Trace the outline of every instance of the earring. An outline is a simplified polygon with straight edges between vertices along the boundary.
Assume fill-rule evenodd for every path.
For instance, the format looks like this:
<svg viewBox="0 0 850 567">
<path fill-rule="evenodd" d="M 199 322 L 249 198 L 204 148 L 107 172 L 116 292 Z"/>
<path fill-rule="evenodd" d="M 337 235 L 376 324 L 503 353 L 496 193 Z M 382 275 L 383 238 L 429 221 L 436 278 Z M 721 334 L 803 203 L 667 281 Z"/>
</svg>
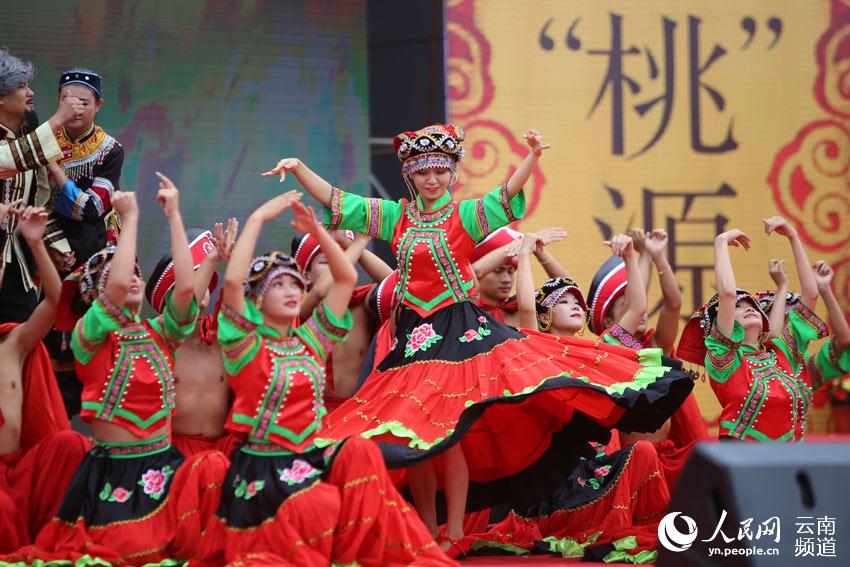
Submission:
<svg viewBox="0 0 850 567">
<path fill-rule="evenodd" d="M 584 336 L 585 332 L 585 330 L 586 326 L 584 324 L 583 327 L 579 330 L 577 334 L 580 336 Z"/>
<path fill-rule="evenodd" d="M 411 202 L 415 202 L 416 194 L 409 175 L 404 175 L 403 178 L 406 185 L 410 194 Z"/>
</svg>

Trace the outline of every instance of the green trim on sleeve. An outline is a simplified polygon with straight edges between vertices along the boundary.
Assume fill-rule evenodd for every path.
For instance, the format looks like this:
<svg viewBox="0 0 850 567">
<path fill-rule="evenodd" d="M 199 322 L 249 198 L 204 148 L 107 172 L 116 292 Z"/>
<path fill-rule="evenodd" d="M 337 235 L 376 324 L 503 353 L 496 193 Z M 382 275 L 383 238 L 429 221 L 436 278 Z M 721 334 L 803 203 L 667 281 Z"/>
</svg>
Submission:
<svg viewBox="0 0 850 567">
<path fill-rule="evenodd" d="M 478 241 L 495 231 L 525 216 L 526 212 L 526 203 L 524 190 L 520 190 L 507 204 L 507 210 L 503 198 L 503 186 L 499 186 L 478 199 L 471 199 L 460 201 L 458 210 L 463 227 L 473 240 Z"/>
<path fill-rule="evenodd" d="M 391 241 L 395 227 L 400 219 L 404 208 L 404 203 L 389 200 L 374 198 L 367 198 L 359 195 L 334 188 L 332 193 L 330 206 L 323 207 L 324 226 L 329 230 L 344 229 L 356 231 L 386 241 Z"/>
<path fill-rule="evenodd" d="M 732 338 L 726 337 L 716 326 L 712 326 L 712 331 L 704 340 L 707 350 L 705 361 L 705 368 L 710 378 L 714 381 L 720 383 L 725 383 L 741 365 L 742 361 L 740 350 L 745 334 L 743 326 L 736 321 L 733 327 Z"/>
</svg>

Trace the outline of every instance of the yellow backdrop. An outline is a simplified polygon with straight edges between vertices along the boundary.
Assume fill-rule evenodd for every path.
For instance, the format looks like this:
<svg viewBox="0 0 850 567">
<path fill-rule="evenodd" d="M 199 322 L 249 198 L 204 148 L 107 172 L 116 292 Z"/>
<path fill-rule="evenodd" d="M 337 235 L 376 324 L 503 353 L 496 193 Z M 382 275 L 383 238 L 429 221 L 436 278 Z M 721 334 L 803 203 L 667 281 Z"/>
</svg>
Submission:
<svg viewBox="0 0 850 567">
<path fill-rule="evenodd" d="M 812 260 L 827 259 L 837 268 L 835 289 L 846 306 L 850 301 L 850 0 L 699 1 L 695 0 L 624 2 L 598 0 L 448 1 L 450 119 L 465 128 L 467 155 L 456 190 L 462 198 L 478 194 L 502 182 L 527 153 L 521 136 L 527 128 L 537 129 L 551 146 L 527 188 L 529 215 L 519 226 L 525 230 L 562 225 L 570 237 L 551 248 L 586 289 L 594 273 L 609 253 L 600 243 L 606 235 L 634 227 L 667 229 L 671 236 L 670 257 L 682 287 L 687 311 L 713 295 L 712 240 L 717 233 L 736 226 L 753 236 L 753 250 L 733 254 L 739 286 L 752 290 L 771 287 L 766 268 L 769 258 L 793 259 L 785 238 L 764 236 L 761 219 L 779 213 L 789 218 L 802 235 Z M 651 290 L 650 306 L 660 300 L 656 279 Z"/>
</svg>

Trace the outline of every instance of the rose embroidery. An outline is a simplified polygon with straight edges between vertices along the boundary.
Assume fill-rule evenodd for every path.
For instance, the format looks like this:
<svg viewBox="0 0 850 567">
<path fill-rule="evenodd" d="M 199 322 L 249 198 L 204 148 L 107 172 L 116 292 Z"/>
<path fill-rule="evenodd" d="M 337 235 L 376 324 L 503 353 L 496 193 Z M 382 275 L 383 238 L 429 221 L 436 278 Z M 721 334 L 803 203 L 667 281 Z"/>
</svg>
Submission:
<svg viewBox="0 0 850 567">
<path fill-rule="evenodd" d="M 237 475 L 233 483 L 234 489 L 234 496 L 238 498 L 242 498 L 246 500 L 252 499 L 260 491 L 264 488 L 265 481 L 259 480 L 248 482 L 244 479 L 242 479 Z"/>
<path fill-rule="evenodd" d="M 133 492 L 121 487 L 112 487 L 111 484 L 107 482 L 99 494 L 99 499 L 110 502 L 124 503 L 132 496 Z"/>
<path fill-rule="evenodd" d="M 281 481 L 286 483 L 291 486 L 302 483 L 307 479 L 319 475 L 320 471 L 302 459 L 295 459 L 291 467 L 284 469 L 277 469 L 278 474 Z"/>
<path fill-rule="evenodd" d="M 474 341 L 478 341 L 483 340 L 483 338 L 491 334 L 486 317 L 480 315 L 478 318 L 480 325 L 477 329 L 468 329 L 458 340 L 463 343 L 468 343 Z"/>
<path fill-rule="evenodd" d="M 463 343 L 468 343 L 474 341 L 478 341 L 483 340 L 483 338 L 490 335 L 491 331 L 489 328 L 487 320 L 485 317 L 481 316 L 477 318 L 481 325 L 476 329 L 468 329 L 458 340 Z"/>
<path fill-rule="evenodd" d="M 444 337 L 437 335 L 431 323 L 424 323 L 414 328 L 411 333 L 407 335 L 408 340 L 405 349 L 404 357 L 412 357 L 416 352 L 426 350 L 435 343 Z"/>
<path fill-rule="evenodd" d="M 474 340 L 481 340 L 484 338 L 476 330 L 470 329 L 465 332 L 464 335 L 459 338 L 460 342 L 471 342 Z"/>
<path fill-rule="evenodd" d="M 604 478 L 610 473 L 611 467 L 610 465 L 604 465 L 594 469 L 594 478 L 586 479 L 577 476 L 577 481 L 581 487 L 589 486 L 595 490 L 599 489 Z"/>
<path fill-rule="evenodd" d="M 143 492 L 155 500 L 159 500 L 165 492 L 165 487 L 169 477 L 174 473 L 170 465 L 166 465 L 161 469 L 150 469 L 143 474 L 142 478 L 138 481 L 138 485 L 143 487 Z"/>
</svg>

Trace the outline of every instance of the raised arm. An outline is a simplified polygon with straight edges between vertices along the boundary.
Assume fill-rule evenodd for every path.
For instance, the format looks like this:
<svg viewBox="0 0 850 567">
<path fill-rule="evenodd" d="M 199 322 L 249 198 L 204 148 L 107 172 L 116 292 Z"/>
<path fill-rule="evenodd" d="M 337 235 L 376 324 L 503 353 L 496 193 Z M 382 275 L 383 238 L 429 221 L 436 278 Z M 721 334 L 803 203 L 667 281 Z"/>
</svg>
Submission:
<svg viewBox="0 0 850 567">
<path fill-rule="evenodd" d="M 663 302 L 658 316 L 656 328 L 656 343 L 663 349 L 665 353 L 670 354 L 673 350 L 678 332 L 682 303 L 682 297 L 677 278 L 667 259 L 668 236 L 665 230 L 659 229 L 653 229 L 647 236 L 645 242 L 646 255 L 650 257 L 657 270 L 661 289 Z"/>
<path fill-rule="evenodd" d="M 775 296 L 774 301 L 769 314 L 769 339 L 781 337 L 786 323 L 785 313 L 787 301 L 788 283 L 788 277 L 786 272 L 784 260 L 770 259 L 768 266 L 770 275 L 776 286 Z"/>
<path fill-rule="evenodd" d="M 815 310 L 819 294 L 818 287 L 813 269 L 798 233 L 782 216 L 775 216 L 768 219 L 763 219 L 765 232 L 769 235 L 775 232 L 787 238 L 791 246 L 800 285 L 801 300 L 810 310 Z"/>
<path fill-rule="evenodd" d="M 293 173 L 298 181 L 307 192 L 324 206 L 330 206 L 332 187 L 330 183 L 326 181 L 307 167 L 303 162 L 296 158 L 284 158 L 278 162 L 274 168 L 262 174 L 262 176 L 279 176 L 280 182 L 283 182 L 287 173 Z"/>
<path fill-rule="evenodd" d="M 517 298 L 519 322 L 519 327 L 534 330 L 538 329 L 535 299 L 535 289 L 531 267 L 530 256 L 535 247 L 537 240 L 535 236 L 527 234 L 519 243 L 517 273 Z"/>
<path fill-rule="evenodd" d="M 636 255 L 631 237 L 623 234 L 617 234 L 611 240 L 604 243 L 611 247 L 613 253 L 624 258 L 628 284 L 626 288 L 624 299 L 627 308 L 617 323 L 632 335 L 639 328 L 647 308 L 647 297 Z"/>
<path fill-rule="evenodd" d="M 319 223 L 312 208 L 308 208 L 298 202 L 293 202 L 292 206 L 295 217 L 291 225 L 298 231 L 311 234 L 317 241 L 328 262 L 328 267 L 333 279 L 333 284 L 325 297 L 325 306 L 338 318 L 344 317 L 357 279 L 357 274 L 352 264 L 330 234 Z"/>
<path fill-rule="evenodd" d="M 249 268 L 260 233 L 264 224 L 277 217 L 294 202 L 300 199 L 302 194 L 296 191 L 289 191 L 265 202 L 250 215 L 234 247 L 225 272 L 223 288 L 223 300 L 225 304 L 239 313 L 244 313 L 246 308 L 243 283 Z"/>
<path fill-rule="evenodd" d="M 566 277 L 570 277 L 570 275 L 561 263 L 552 255 L 545 250 L 545 247 L 550 244 L 562 240 L 567 236 L 567 232 L 563 229 L 559 227 L 553 227 L 540 230 L 535 233 L 537 240 L 533 253 L 535 257 L 543 268 L 549 278 Z"/>
<path fill-rule="evenodd" d="M 104 291 L 111 301 L 119 307 L 123 307 L 132 282 L 134 271 L 137 242 L 138 216 L 138 209 L 135 192 L 118 192 L 113 195 L 113 208 L 121 216 L 122 229 L 119 235 L 115 252 L 105 286 Z"/>
<path fill-rule="evenodd" d="M 42 283 L 43 298 L 30 316 L 28 320 L 14 329 L 10 336 L 14 337 L 19 347 L 22 357 L 26 356 L 47 334 L 55 322 L 55 316 L 61 290 L 61 281 L 58 273 L 50 258 L 42 239 L 48 220 L 48 213 L 42 208 L 28 207 L 24 209 L 11 209 L 19 218 L 20 234 L 26 242 L 33 254 L 37 271 Z"/>
<path fill-rule="evenodd" d="M 328 269 L 322 273 L 306 295 L 302 301 L 300 308 L 300 315 L 302 320 L 306 320 L 312 313 L 315 308 L 328 293 L 334 282 L 333 273 Z M 348 243 L 344 250 L 344 254 L 347 260 L 353 265 L 357 263 L 361 257 L 369 240 L 367 236 L 358 234 L 353 241 L 343 237 Z M 337 242 L 342 239 L 336 239 Z"/>
<path fill-rule="evenodd" d="M 179 207 L 179 191 L 171 180 L 160 172 L 155 172 L 160 181 L 157 202 L 162 207 L 169 225 L 172 251 L 174 278 L 174 285 L 171 300 L 178 318 L 183 318 L 189 314 L 195 293 L 193 263 Z"/>
<path fill-rule="evenodd" d="M 552 146 L 544 143 L 539 133 L 534 130 L 530 130 L 522 136 L 526 141 L 530 149 L 528 154 L 507 182 L 507 189 L 508 197 L 511 198 L 517 194 L 525 185 L 538 161 L 543 152 Z"/>
<path fill-rule="evenodd" d="M 0 179 L 6 179 L 25 171 L 36 169 L 62 157 L 62 152 L 55 135 L 66 123 L 82 117 L 86 109 L 77 97 L 70 97 L 60 102 L 56 113 L 46 122 L 27 135 L 0 144 Z"/>
<path fill-rule="evenodd" d="M 645 288 L 648 294 L 651 282 L 651 269 L 653 261 L 651 254 L 649 254 L 646 248 L 647 233 L 643 229 L 637 228 L 628 231 L 628 235 L 633 239 L 635 250 L 638 255 L 638 261 Z"/>
<path fill-rule="evenodd" d="M 815 263 L 813 267 L 813 272 L 820 294 L 823 298 L 827 308 L 829 320 L 832 328 L 836 350 L 839 353 L 850 346 L 850 328 L 841 306 L 832 289 L 831 284 L 833 277 L 833 271 L 830 265 L 826 262 L 822 260 Z"/>
<path fill-rule="evenodd" d="M 740 246 L 749 251 L 750 243 L 750 237 L 736 228 L 718 235 L 715 239 L 715 272 L 716 286 L 719 297 L 718 311 L 716 324 L 721 333 L 727 337 L 732 337 L 734 326 L 737 295 L 737 288 L 729 250 L 730 246 Z"/>
</svg>

